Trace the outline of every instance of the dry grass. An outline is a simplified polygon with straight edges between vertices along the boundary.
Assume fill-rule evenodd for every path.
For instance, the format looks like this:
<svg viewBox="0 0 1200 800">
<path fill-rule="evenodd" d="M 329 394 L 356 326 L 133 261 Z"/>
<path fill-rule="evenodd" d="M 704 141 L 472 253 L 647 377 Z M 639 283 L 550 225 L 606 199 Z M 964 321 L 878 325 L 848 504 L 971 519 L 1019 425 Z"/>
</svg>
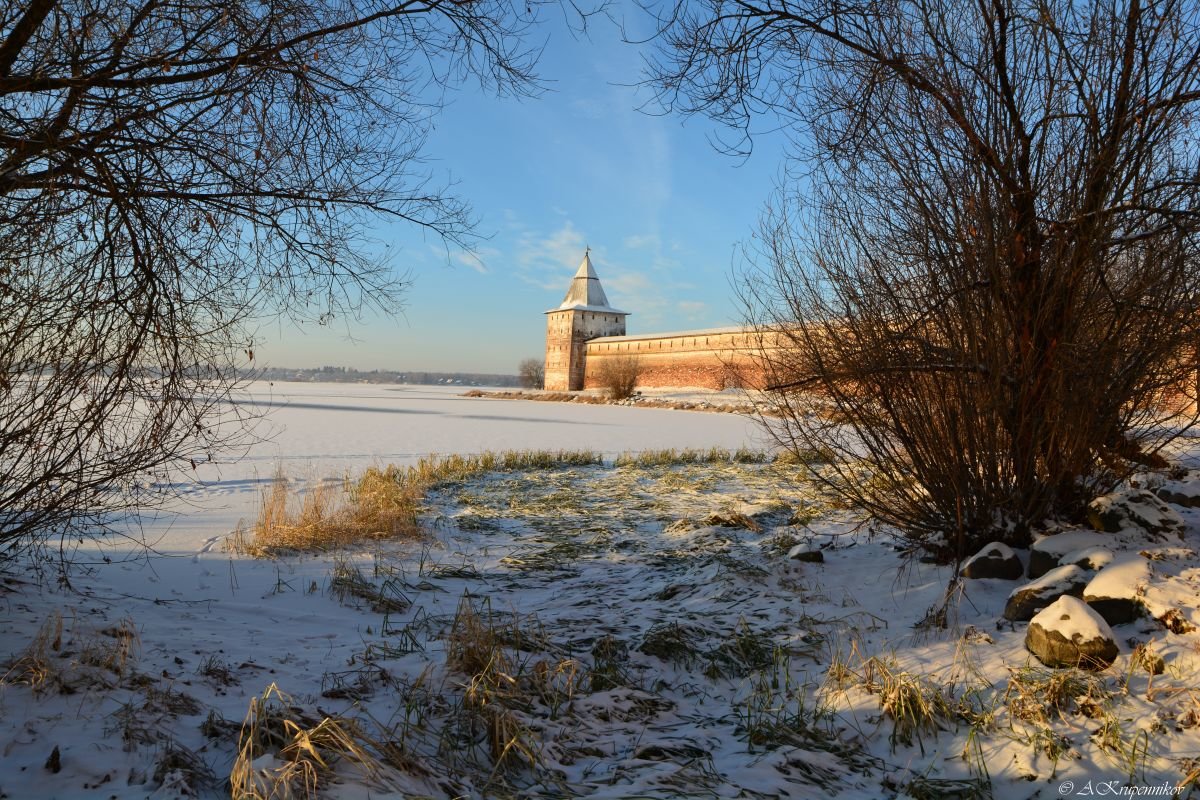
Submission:
<svg viewBox="0 0 1200 800">
<path fill-rule="evenodd" d="M 765 453 L 745 448 L 730 451 L 716 446 L 707 450 L 687 448 L 679 450 L 673 448 L 658 450 L 647 450 L 623 453 L 614 460 L 615 467 L 637 466 L 642 467 L 674 466 L 693 464 L 762 463 L 770 459 Z"/>
<path fill-rule="evenodd" d="M 141 647 L 140 637 L 132 620 L 127 617 L 119 622 L 116 626 L 99 631 L 98 634 L 86 640 L 80 650 L 79 659 L 82 664 L 110 672 L 119 678 L 124 678 Z"/>
<path fill-rule="evenodd" d="M 469 677 L 464 688 L 462 710 L 467 718 L 461 728 L 482 728 L 491 765 L 489 783 L 501 774 L 523 769 L 536 770 L 540 762 L 540 747 L 534 734 L 524 720 L 535 706 L 543 708 L 551 721 L 568 711 L 584 677 L 576 660 L 565 658 L 536 658 L 521 651 L 542 650 L 551 646 L 539 632 L 523 629 L 517 616 L 494 613 L 486 601 L 477 604 L 465 595 L 459 605 L 449 636 L 446 667 Z"/>
<path fill-rule="evenodd" d="M 0 684 L 26 684 L 38 695 L 54 690 L 61 694 L 72 694 L 78 691 L 93 688 L 110 689 L 129 675 L 140 648 L 140 639 L 133 621 L 126 617 L 116 625 L 102 630 L 85 629 L 81 632 L 78 625 L 73 623 L 71 633 L 67 634 L 61 612 L 56 611 L 47 618 L 24 651 L 8 665 L 0 679 Z"/>
<path fill-rule="evenodd" d="M 603 463 L 600 455 L 593 451 L 508 451 L 471 455 L 429 456 L 408 467 L 369 468 L 362 476 L 339 485 L 324 481 L 303 492 L 296 490 L 282 473 L 277 474 L 269 489 L 263 494 L 257 519 L 249 531 L 239 527 L 229 545 L 236 552 L 262 557 L 284 552 L 331 550 L 368 540 L 413 537 L 420 534 L 418 516 L 425 494 L 439 487 L 489 472 L 555 468 Z"/>
<path fill-rule="evenodd" d="M 61 691 L 65 685 L 62 672 L 52 657 L 61 651 L 63 643 L 63 618 L 61 612 L 55 611 L 42 625 L 25 651 L 12 662 L 0 680 L 0 684 L 21 684 L 29 686 L 36 694 L 40 694 L 56 686 Z"/>
<path fill-rule="evenodd" d="M 1042 726 L 1048 726 L 1056 720 L 1066 718 L 1069 714 L 1080 713 L 1090 718 L 1100 717 L 1102 709 L 1112 702 L 1112 693 L 1106 688 L 1104 679 L 1092 673 L 1077 669 L 1056 670 L 1030 666 L 1012 670 L 1004 697 L 1004 702 L 1013 718 Z"/>
<path fill-rule="evenodd" d="M 910 746 L 915 738 L 924 753 L 923 738 L 926 734 L 936 736 L 944 723 L 955 716 L 949 698 L 943 689 L 924 677 L 898 669 L 894 661 L 872 656 L 862 664 L 863 689 L 878 696 L 881 711 L 893 721 L 893 730 L 890 738 L 893 748 L 900 742 Z"/>
<path fill-rule="evenodd" d="M 259 697 L 252 698 L 239 738 L 238 752 L 230 777 L 231 795 L 234 800 L 289 800 L 293 798 L 317 798 L 336 765 L 342 761 L 355 764 L 368 784 L 378 785 L 381 772 L 380 762 L 373 743 L 353 720 L 326 717 L 317 722 L 299 717 L 290 697 L 272 683 Z M 255 761 L 266 755 L 275 756 L 271 764 L 255 769 Z"/>
</svg>

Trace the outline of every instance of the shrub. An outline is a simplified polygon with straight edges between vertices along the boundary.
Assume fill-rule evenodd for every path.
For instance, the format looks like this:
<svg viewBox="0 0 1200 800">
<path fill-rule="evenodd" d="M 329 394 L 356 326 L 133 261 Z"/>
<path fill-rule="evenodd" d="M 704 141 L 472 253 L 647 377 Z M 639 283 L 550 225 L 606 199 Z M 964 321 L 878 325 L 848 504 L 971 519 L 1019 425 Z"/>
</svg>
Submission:
<svg viewBox="0 0 1200 800">
<path fill-rule="evenodd" d="M 597 380 L 600 386 L 608 392 L 610 399 L 621 400 L 630 397 L 634 392 L 640 372 L 639 360 L 634 356 L 619 356 L 610 358 L 606 358 L 600 362 L 597 372 Z"/>
</svg>

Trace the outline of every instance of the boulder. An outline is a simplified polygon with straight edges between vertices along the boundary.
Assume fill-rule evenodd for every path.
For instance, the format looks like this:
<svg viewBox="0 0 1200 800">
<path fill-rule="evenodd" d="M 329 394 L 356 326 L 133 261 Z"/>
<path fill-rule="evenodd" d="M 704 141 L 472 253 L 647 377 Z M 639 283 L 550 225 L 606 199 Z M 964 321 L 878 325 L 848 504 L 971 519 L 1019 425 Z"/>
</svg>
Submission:
<svg viewBox="0 0 1200 800">
<path fill-rule="evenodd" d="M 1019 557 L 1011 548 L 999 541 L 987 545 L 964 563 L 960 571 L 961 577 L 976 579 L 993 579 L 1014 580 L 1021 577 L 1024 569 Z"/>
<path fill-rule="evenodd" d="M 1115 661 L 1119 651 L 1111 629 L 1101 616 L 1079 599 L 1071 596 L 1063 596 L 1040 612 L 1030 621 L 1025 640 L 1025 647 L 1047 667 L 1077 667 L 1089 670 L 1105 669 Z"/>
<path fill-rule="evenodd" d="M 1066 554 L 1097 546 L 1103 546 L 1111 542 L 1112 537 L 1094 531 L 1072 530 L 1044 536 L 1035 542 L 1030 548 L 1030 556 L 1028 570 L 1028 577 L 1037 578 L 1064 562 L 1060 561 Z"/>
<path fill-rule="evenodd" d="M 1187 470 L 1179 470 L 1171 473 L 1167 478 L 1147 487 L 1155 490 L 1158 497 L 1166 502 L 1186 507 L 1200 507 L 1200 475 Z"/>
<path fill-rule="evenodd" d="M 1092 546 L 1083 548 L 1064 555 L 1059 559 L 1059 563 L 1063 565 L 1073 564 L 1087 570 L 1097 571 L 1111 563 L 1114 557 L 1113 552 L 1105 546 Z"/>
<path fill-rule="evenodd" d="M 819 563 L 824 563 L 823 553 L 817 546 L 811 542 L 806 541 L 798 544 L 791 548 L 788 553 L 788 558 L 794 560 L 802 562 Z"/>
<path fill-rule="evenodd" d="M 1094 529 L 1113 533 L 1129 528 L 1139 528 L 1154 538 L 1161 538 L 1171 534 L 1182 536 L 1185 526 L 1181 517 L 1155 494 L 1145 490 L 1125 490 L 1098 497 L 1090 503 L 1087 510 L 1088 521 Z"/>
<path fill-rule="evenodd" d="M 1010 594 L 1003 614 L 1004 618 L 1013 621 L 1026 621 L 1064 595 L 1080 597 L 1092 574 L 1075 565 L 1065 565 L 1052 570 L 1036 580 L 1015 589 Z"/>
<path fill-rule="evenodd" d="M 1149 562 L 1137 554 L 1127 553 L 1116 557 L 1112 563 L 1102 569 L 1085 587 L 1082 596 L 1084 601 L 1105 619 L 1108 624 L 1115 625 L 1130 622 L 1142 614 L 1143 610 L 1141 596 L 1152 578 L 1152 572 Z"/>
<path fill-rule="evenodd" d="M 1177 487 L 1165 486 L 1157 489 L 1156 493 L 1159 498 L 1165 502 L 1186 507 L 1200 507 L 1200 494 L 1194 494 L 1180 490 Z"/>
</svg>

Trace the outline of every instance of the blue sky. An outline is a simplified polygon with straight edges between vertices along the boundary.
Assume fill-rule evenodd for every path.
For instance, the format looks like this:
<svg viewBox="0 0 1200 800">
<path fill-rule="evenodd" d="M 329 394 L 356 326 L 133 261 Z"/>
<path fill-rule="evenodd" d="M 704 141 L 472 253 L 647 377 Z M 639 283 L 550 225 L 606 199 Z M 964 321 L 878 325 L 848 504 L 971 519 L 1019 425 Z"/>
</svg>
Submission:
<svg viewBox="0 0 1200 800">
<path fill-rule="evenodd" d="M 341 319 L 326 328 L 277 326 L 264 330 L 256 347 L 259 365 L 309 367 L 329 364 L 368 369 L 463 371 L 515 373 L 518 360 L 544 353 L 544 311 L 559 304 L 587 246 L 611 303 L 630 313 L 629 333 L 688 329 L 735 324 L 739 316 L 729 283 L 737 245 L 749 238 L 778 175 L 784 145 L 780 135 L 757 136 L 753 156 L 744 160 L 717 153 L 709 142 L 718 129 L 705 119 L 650 115 L 639 110 L 651 96 L 633 85 L 640 81 L 642 50 L 622 42 L 618 28 L 608 20 L 593 21 L 587 37 L 575 36 L 560 19 L 552 19 L 534 35 L 546 45 L 538 70 L 548 89 L 536 99 L 497 98 L 469 85 L 449 94 L 449 105 L 438 115 L 424 155 L 435 177 L 456 181 L 455 191 L 472 205 L 483 235 L 476 256 L 451 251 L 424 232 L 398 225 L 381 225 L 371 236 L 387 244 L 396 268 L 411 275 L 404 314 L 395 318 Z M 623 18 L 630 36 L 645 36 L 650 31 L 632 9 Z"/>
</svg>

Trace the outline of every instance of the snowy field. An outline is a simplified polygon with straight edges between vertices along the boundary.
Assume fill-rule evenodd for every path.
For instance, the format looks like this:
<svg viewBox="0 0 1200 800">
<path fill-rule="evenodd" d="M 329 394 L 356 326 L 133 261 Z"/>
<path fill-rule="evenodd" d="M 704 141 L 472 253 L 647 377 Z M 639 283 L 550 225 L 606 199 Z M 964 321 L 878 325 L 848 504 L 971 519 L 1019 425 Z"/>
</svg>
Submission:
<svg viewBox="0 0 1200 800">
<path fill-rule="evenodd" d="M 944 594 L 950 568 L 903 562 L 886 536 L 855 527 L 852 513 L 797 479 L 794 467 L 764 463 L 672 464 L 616 456 L 668 448 L 765 449 L 759 429 L 740 416 L 606 406 L 467 399 L 453 389 L 309 384 L 254 385 L 238 408 L 264 413 L 257 443 L 239 458 L 202 466 L 180 488 L 186 504 L 144 526 L 149 554 L 120 545 L 80 551 L 81 566 L 63 584 L 14 568 L 0 578 L 5 614 L 0 629 L 0 798 L 227 796 L 243 720 L 254 705 L 261 730 L 301 731 L 330 768 L 319 770 L 318 796 L 335 798 L 640 797 L 786 798 L 1188 796 L 1200 758 L 1200 635 L 1188 628 L 1200 623 L 1200 509 L 1172 507 L 1187 528 L 1181 539 L 1114 535 L 1109 546 L 1144 555 L 1156 577 L 1142 599 L 1151 614 L 1115 628 L 1121 656 L 1096 675 L 1046 670 L 1023 647 L 1026 624 L 1001 618 L 1014 581 L 969 579 L 949 630 L 914 628 Z M 240 519 L 253 519 L 260 492 L 278 471 L 309 484 L 427 455 L 508 450 L 585 449 L 603 453 L 606 464 L 486 475 L 442 487 L 426 499 L 426 538 L 327 554 L 250 560 L 225 548 Z M 269 782 L 303 748 L 264 736 L 247 779 L 267 797 Z M 358 747 L 339 757 L 322 719 L 333 719 Z M 1139 643 L 1164 660 L 1156 675 L 1131 655 Z M 794 546 L 822 552 L 821 564 L 790 559 Z M 1153 619 L 1174 611 L 1175 631 Z"/>
</svg>

